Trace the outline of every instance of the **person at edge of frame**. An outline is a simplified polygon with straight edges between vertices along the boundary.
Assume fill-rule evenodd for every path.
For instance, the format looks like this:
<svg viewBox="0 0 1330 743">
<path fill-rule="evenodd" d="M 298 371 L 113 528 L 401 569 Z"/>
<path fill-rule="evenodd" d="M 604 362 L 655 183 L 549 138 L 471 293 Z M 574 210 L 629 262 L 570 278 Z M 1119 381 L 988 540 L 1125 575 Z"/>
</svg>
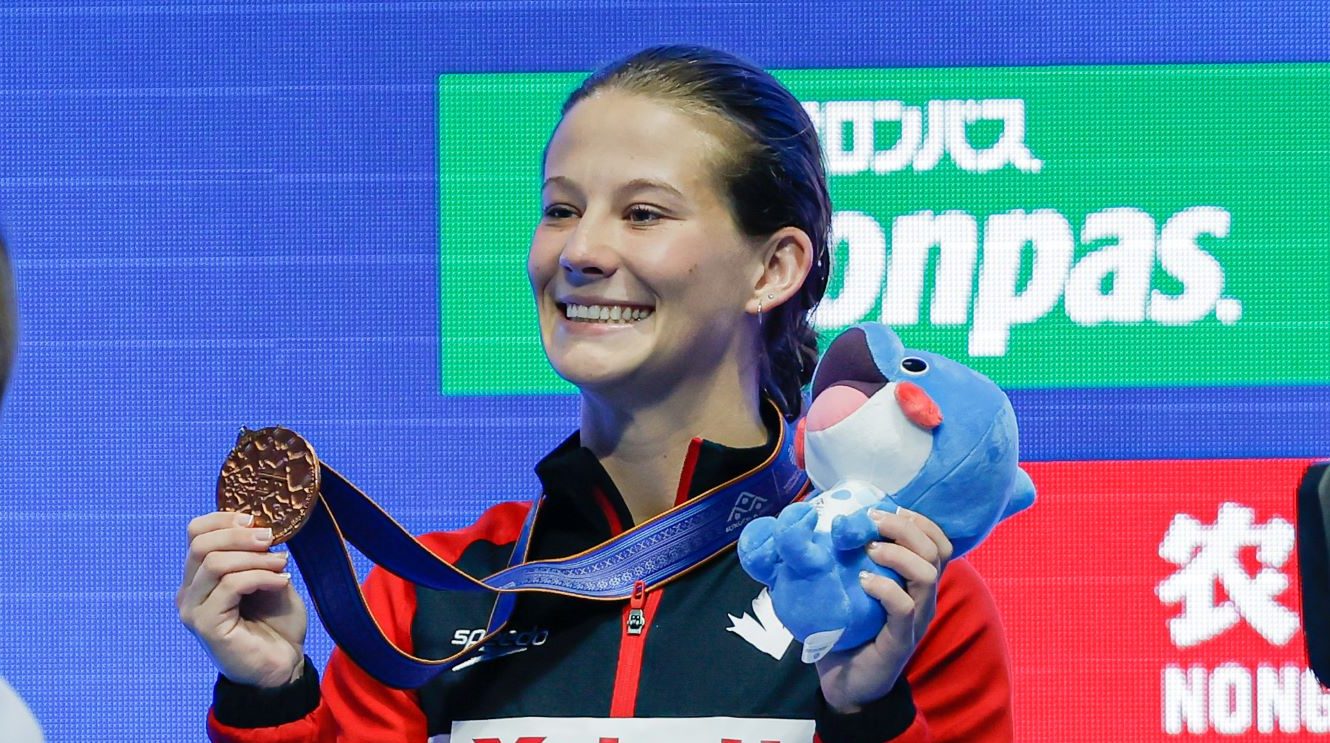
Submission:
<svg viewBox="0 0 1330 743">
<path fill-rule="evenodd" d="M 817 341 L 808 316 L 828 286 L 831 209 L 820 147 L 811 121 L 795 97 L 764 70 L 724 52 L 689 45 L 647 48 L 598 70 L 570 95 L 544 153 L 541 215 L 531 242 L 527 266 L 545 351 L 554 369 L 581 391 L 580 429 L 535 467 L 546 495 L 528 553 L 530 560 L 570 555 L 594 546 L 758 465 L 774 450 L 779 415 L 795 421 L 817 357 Z M 742 572 L 732 550 L 644 596 L 645 631 L 630 632 L 627 605 L 540 594 L 521 595 L 508 634 L 485 646 L 473 664 L 442 673 L 419 690 L 399 691 L 379 684 L 336 649 L 321 680 L 303 649 L 308 614 L 290 583 L 284 554 L 269 551 L 271 534 L 234 513 L 216 512 L 192 520 L 178 612 L 220 671 L 206 725 L 212 741 L 326 741 L 699 740 L 741 739 L 848 743 L 894 741 L 1009 741 L 1013 736 L 1009 663 L 1001 622 L 983 580 L 962 558 L 948 564 L 952 546 L 936 526 L 918 514 L 877 514 L 882 539 L 868 548 L 873 560 L 902 574 L 906 585 L 867 575 L 862 588 L 886 607 L 890 619 L 874 642 L 806 666 L 762 604 L 762 587 Z M 364 588 L 379 625 L 400 648 L 422 657 L 446 657 L 465 647 L 485 625 L 493 599 L 484 594 L 439 593 L 411 585 L 376 567 Z M 530 503 L 496 504 L 468 529 L 421 538 L 433 551 L 477 576 L 504 568 Z"/>
<path fill-rule="evenodd" d="M 17 342 L 17 316 L 14 280 L 4 239 L 0 235 L 0 404 L 2 404 L 12 368 Z M 0 739 L 9 743 L 41 743 L 44 739 L 41 729 L 28 707 L 8 683 L 0 676 Z"/>
</svg>

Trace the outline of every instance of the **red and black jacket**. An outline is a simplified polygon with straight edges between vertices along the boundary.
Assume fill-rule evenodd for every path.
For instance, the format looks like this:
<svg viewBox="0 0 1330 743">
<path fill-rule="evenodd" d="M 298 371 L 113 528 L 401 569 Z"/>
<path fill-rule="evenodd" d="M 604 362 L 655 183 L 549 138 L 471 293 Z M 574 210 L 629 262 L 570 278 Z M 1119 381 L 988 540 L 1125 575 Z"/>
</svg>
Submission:
<svg viewBox="0 0 1330 743">
<path fill-rule="evenodd" d="M 304 678 L 286 687 L 265 691 L 219 679 L 208 724 L 210 740 L 243 743 L 378 741 L 481 743 L 656 740 L 633 729 L 671 729 L 679 740 L 847 743 L 934 740 L 1007 741 L 1012 737 L 1009 666 L 999 617 L 982 580 L 963 559 L 948 565 L 941 582 L 937 615 L 895 688 L 883 699 L 850 716 L 834 712 L 822 699 L 815 667 L 801 663 L 799 643 L 781 640 L 783 630 L 753 618 L 762 586 L 745 575 L 731 549 L 677 579 L 626 602 L 601 602 L 544 594 L 522 594 L 506 632 L 473 659 L 412 692 L 385 688 L 335 649 L 321 686 L 308 658 Z M 533 528 L 529 559 L 562 557 L 588 549 L 633 525 L 621 495 L 592 453 L 573 436 L 536 467 L 547 496 Z M 441 593 L 418 588 L 376 567 L 365 583 L 365 594 L 378 623 L 397 646 L 422 658 L 451 656 L 482 635 L 494 601 L 488 593 Z M 468 530 L 427 535 L 420 540 L 438 555 L 479 577 L 506 567 L 530 503 L 502 503 L 491 508 Z M 736 450 L 698 439 L 691 445 L 679 485 L 679 503 L 763 463 L 775 442 L 766 446 Z M 628 718 L 653 718 L 649 728 L 632 728 Z M 628 618 L 635 609 L 643 621 L 635 633 Z"/>
</svg>

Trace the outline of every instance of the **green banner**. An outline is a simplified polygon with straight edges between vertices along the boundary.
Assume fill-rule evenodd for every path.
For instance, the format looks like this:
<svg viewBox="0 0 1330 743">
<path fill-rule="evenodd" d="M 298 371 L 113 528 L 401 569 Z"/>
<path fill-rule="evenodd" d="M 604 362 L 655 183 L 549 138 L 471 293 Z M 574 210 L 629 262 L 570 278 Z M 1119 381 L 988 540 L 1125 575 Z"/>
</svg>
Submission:
<svg viewBox="0 0 1330 743">
<path fill-rule="evenodd" d="M 1247 65 L 962 69 L 841 69 L 777 71 L 813 117 L 826 151 L 834 215 L 834 276 L 815 320 L 825 339 L 856 321 L 882 321 L 894 326 L 908 345 L 933 350 L 972 365 L 1008 388 L 1330 383 L 1330 94 L 1330 65 Z M 446 75 L 440 78 L 441 385 L 445 395 L 570 392 L 543 359 L 524 259 L 539 213 L 540 159 L 564 98 L 584 77 L 583 73 Z"/>
</svg>

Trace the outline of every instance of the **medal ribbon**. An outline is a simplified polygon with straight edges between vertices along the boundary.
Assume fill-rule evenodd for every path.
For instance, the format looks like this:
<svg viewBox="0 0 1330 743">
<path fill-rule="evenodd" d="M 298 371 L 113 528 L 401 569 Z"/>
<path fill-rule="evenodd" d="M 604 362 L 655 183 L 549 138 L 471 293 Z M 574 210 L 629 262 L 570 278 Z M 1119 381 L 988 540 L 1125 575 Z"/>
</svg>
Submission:
<svg viewBox="0 0 1330 743">
<path fill-rule="evenodd" d="M 320 494 L 305 525 L 287 542 L 330 637 L 356 664 L 384 684 L 399 689 L 416 688 L 479 652 L 484 643 L 503 630 L 513 611 L 518 592 L 543 592 L 603 601 L 627 600 L 639 581 L 649 589 L 663 585 L 733 546 L 747 522 L 777 513 L 806 490 L 807 476 L 794 464 L 792 441 L 782 418 L 776 448 L 764 464 L 587 551 L 559 559 L 526 561 L 530 537 L 543 497 L 532 505 L 515 544 L 508 568 L 478 579 L 433 554 L 359 489 L 323 463 Z M 346 541 L 389 572 L 420 586 L 443 591 L 489 591 L 497 597 L 483 640 L 443 659 L 420 658 L 400 650 L 386 637 L 372 615 L 357 579 Z"/>
</svg>

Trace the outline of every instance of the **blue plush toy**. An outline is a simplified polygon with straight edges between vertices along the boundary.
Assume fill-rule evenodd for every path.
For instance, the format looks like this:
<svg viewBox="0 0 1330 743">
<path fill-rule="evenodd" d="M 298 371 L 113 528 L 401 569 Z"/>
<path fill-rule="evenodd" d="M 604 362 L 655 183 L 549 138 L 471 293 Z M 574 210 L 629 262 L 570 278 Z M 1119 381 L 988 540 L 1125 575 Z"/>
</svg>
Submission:
<svg viewBox="0 0 1330 743">
<path fill-rule="evenodd" d="M 871 641 L 886 623 L 886 612 L 859 584 L 858 573 L 866 569 L 904 583 L 895 572 L 877 565 L 867 557 L 865 546 L 879 537 L 867 511 L 874 507 L 893 513 L 900 506 L 924 515 L 942 527 L 959 557 L 976 546 L 1001 520 L 1032 505 L 1034 485 L 1018 465 L 1017 425 L 1007 396 L 991 380 L 961 364 L 932 353 L 905 348 L 892 329 L 880 324 L 862 324 L 844 331 L 826 350 L 814 374 L 811 406 L 796 430 L 796 455 L 819 491 L 810 499 L 787 506 L 778 517 L 759 518 L 745 528 L 738 543 L 738 557 L 749 575 L 769 587 L 775 613 L 795 637 L 804 643 L 803 661 L 813 663 L 832 650 L 847 650 Z"/>
</svg>

